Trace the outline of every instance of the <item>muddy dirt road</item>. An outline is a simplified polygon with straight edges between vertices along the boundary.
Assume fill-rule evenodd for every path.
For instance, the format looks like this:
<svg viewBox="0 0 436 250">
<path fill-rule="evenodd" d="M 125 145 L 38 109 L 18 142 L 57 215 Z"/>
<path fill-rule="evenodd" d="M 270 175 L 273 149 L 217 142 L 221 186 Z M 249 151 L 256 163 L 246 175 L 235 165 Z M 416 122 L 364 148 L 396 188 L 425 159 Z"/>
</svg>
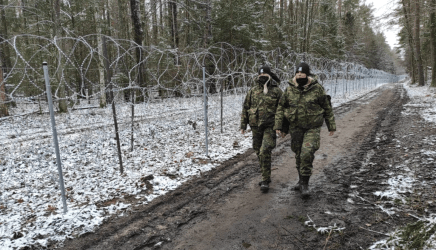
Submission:
<svg viewBox="0 0 436 250">
<path fill-rule="evenodd" d="M 414 221 L 407 211 L 420 212 L 413 198 L 415 194 L 410 192 L 411 202 L 407 204 L 382 200 L 373 192 L 385 189 L 387 179 L 396 171 L 403 171 L 394 166 L 398 163 L 411 164 L 419 162 L 406 159 L 425 146 L 421 141 L 436 135 L 436 129 L 422 121 L 418 115 L 401 115 L 408 98 L 401 84 L 391 84 L 369 93 L 362 97 L 336 108 L 335 113 L 338 131 L 330 138 L 325 127 L 322 131 L 321 148 L 317 153 L 314 165 L 314 174 L 311 179 L 312 197 L 303 201 L 297 192 L 290 189 L 298 179 L 289 136 L 280 140 L 273 154 L 272 182 L 268 194 L 261 193 L 258 184 L 260 177 L 257 161 L 253 149 L 192 180 L 175 190 L 145 206 L 135 208 L 128 216 L 111 219 L 96 232 L 66 242 L 63 249 L 252 249 L 366 249 L 373 243 L 395 228 Z M 424 167 L 415 169 L 416 178 L 429 178 L 428 171 L 434 172 L 434 166 L 419 163 Z M 436 207 L 429 204 L 423 204 L 422 213 L 434 212 Z M 325 234 L 317 231 L 320 227 L 325 227 Z"/>
</svg>

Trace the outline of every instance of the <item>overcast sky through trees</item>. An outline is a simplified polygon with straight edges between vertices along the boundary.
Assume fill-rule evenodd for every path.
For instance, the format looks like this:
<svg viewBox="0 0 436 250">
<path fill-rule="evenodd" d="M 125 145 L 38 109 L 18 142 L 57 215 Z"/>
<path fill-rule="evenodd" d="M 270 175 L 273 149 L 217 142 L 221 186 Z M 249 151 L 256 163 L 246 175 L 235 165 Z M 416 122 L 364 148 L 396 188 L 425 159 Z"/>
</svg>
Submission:
<svg viewBox="0 0 436 250">
<path fill-rule="evenodd" d="M 374 12 L 374 16 L 377 20 L 379 19 L 383 19 L 383 17 L 387 15 L 392 13 L 393 8 L 397 5 L 393 0 L 366 0 L 367 3 L 373 5 Z M 393 26 L 388 25 L 386 20 L 380 20 L 381 25 L 380 30 L 381 31 L 382 31 L 386 38 L 387 43 L 389 44 L 392 49 L 396 46 L 398 46 L 398 36 L 399 28 L 397 25 Z"/>
</svg>

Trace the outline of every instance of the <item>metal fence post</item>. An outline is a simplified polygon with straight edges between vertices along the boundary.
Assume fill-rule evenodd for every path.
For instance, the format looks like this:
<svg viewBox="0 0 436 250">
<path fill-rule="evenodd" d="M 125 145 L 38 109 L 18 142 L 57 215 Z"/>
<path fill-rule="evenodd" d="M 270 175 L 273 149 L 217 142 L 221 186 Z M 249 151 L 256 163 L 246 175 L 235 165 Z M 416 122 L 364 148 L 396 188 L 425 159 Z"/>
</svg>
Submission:
<svg viewBox="0 0 436 250">
<path fill-rule="evenodd" d="M 136 95 L 135 96 L 136 91 L 132 91 L 132 95 L 131 116 L 131 152 L 133 152 L 134 148 L 134 118 L 135 114 L 134 111 L 134 107 Z"/>
<path fill-rule="evenodd" d="M 49 107 L 53 136 L 54 145 L 55 149 L 57 166 L 58 167 L 59 179 L 59 183 L 61 191 L 62 196 L 63 208 L 63 212 L 66 213 L 67 211 L 67 207 L 65 194 L 65 190 L 63 177 L 61 163 L 59 148 L 58 141 L 56 126 L 55 121 L 51 93 L 51 89 L 49 79 L 48 69 L 47 62 L 43 62 L 43 67 L 44 75 L 46 86 L 46 90 Z"/>
<path fill-rule="evenodd" d="M 224 80 L 221 81 L 221 85 L 220 102 L 220 121 L 221 133 L 223 133 L 223 90 L 225 82 Z"/>
<path fill-rule="evenodd" d="M 203 79 L 204 97 L 204 119 L 205 131 L 206 149 L 206 155 L 208 158 L 208 125 L 207 108 L 207 92 L 205 76 L 205 66 L 203 66 Z"/>
<path fill-rule="evenodd" d="M 220 119 L 221 131 L 219 132 L 223 133 L 223 95 L 225 80 L 220 77 L 221 81 L 221 85 L 220 102 L 221 109 L 220 112 Z M 221 55 L 220 66 L 221 64 L 220 70 L 220 74 L 222 74 L 223 66 L 222 67 L 223 61 L 223 57 L 222 52 L 223 48 L 222 47 L 222 42 L 221 45 L 221 49 L 220 51 Z"/>
<path fill-rule="evenodd" d="M 114 123 L 117 146 L 118 155 L 120 168 L 120 172 L 122 175 L 124 170 L 123 166 L 122 159 L 121 147 L 120 142 L 118 125 L 116 112 L 115 101 L 112 87 L 111 74 L 109 66 L 109 58 L 106 45 L 106 37 L 102 35 L 103 51 L 104 61 L 104 65 L 106 72 L 107 77 L 106 78 L 106 85 L 109 85 L 110 97 L 111 102 L 112 100 L 112 107 Z"/>
</svg>

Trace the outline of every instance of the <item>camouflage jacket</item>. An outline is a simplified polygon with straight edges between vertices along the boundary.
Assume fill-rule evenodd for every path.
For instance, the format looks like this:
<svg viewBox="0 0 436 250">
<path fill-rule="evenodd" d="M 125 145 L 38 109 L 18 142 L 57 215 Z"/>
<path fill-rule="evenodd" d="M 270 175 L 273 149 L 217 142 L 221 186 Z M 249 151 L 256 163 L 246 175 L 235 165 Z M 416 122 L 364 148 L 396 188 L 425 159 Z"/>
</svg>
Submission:
<svg viewBox="0 0 436 250">
<path fill-rule="evenodd" d="M 246 96 L 243 106 L 241 117 L 241 122 L 240 129 L 246 130 L 248 123 L 250 127 L 263 126 L 274 126 L 274 120 L 277 108 L 278 103 L 281 97 L 283 92 L 277 85 L 273 80 L 272 83 L 268 85 L 268 93 L 264 94 L 262 85 L 257 83 L 256 82 L 256 86 L 252 87 Z"/>
<path fill-rule="evenodd" d="M 336 131 L 336 126 L 333 112 L 330 100 L 330 96 L 326 95 L 325 91 L 322 85 L 319 84 L 317 80 L 312 78 L 309 84 L 303 87 L 305 89 L 299 89 L 297 84 L 294 79 L 289 84 L 290 86 L 286 89 L 279 102 L 275 118 L 274 130 L 281 130 L 286 133 L 291 129 L 297 127 L 307 129 L 321 127 L 325 119 L 329 131 Z"/>
</svg>

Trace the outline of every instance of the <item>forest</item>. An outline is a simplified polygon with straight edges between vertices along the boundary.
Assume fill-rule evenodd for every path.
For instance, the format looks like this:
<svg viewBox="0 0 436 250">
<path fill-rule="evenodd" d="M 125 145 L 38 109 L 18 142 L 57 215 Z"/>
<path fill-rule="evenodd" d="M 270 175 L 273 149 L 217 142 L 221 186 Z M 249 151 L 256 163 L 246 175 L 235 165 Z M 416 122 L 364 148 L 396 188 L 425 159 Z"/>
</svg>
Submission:
<svg viewBox="0 0 436 250">
<path fill-rule="evenodd" d="M 102 107 L 111 99 L 108 90 L 113 87 L 142 89 L 142 93 L 125 91 L 126 100 L 132 95 L 136 95 L 135 100 L 140 101 L 150 95 L 167 96 L 166 92 L 181 96 L 187 95 L 186 88 L 190 88 L 183 78 L 191 71 L 201 76 L 201 69 L 192 71 L 192 61 L 180 59 L 190 55 L 207 67 L 207 75 L 216 75 L 216 69 L 224 73 L 223 67 L 231 68 L 227 75 L 231 75 L 245 67 L 245 71 L 256 71 L 261 64 L 273 64 L 278 70 L 290 72 L 297 61 L 283 61 L 291 53 L 309 55 L 338 63 L 354 63 L 393 74 L 401 74 L 405 67 L 414 82 L 422 84 L 427 73 L 433 62 L 430 51 L 433 51 L 434 3 L 420 0 L 415 1 L 405 0 L 387 17 L 392 25 L 397 24 L 401 27 L 399 47 L 391 49 L 379 27 L 371 5 L 359 0 L 308 0 L 224 1 L 161 0 L 139 1 L 113 1 L 107 0 L 87 1 L 33 0 L 1 0 L 0 53 L 3 75 L 0 93 L 2 116 L 8 115 L 8 106 L 14 106 L 17 100 L 28 97 L 39 98 L 44 91 L 41 63 L 46 60 L 53 73 L 53 90 L 59 111 L 65 112 L 72 98 L 97 97 Z M 245 54 L 274 51 L 286 51 L 275 58 L 254 55 L 244 66 L 234 64 Z M 241 84 L 233 80 L 231 84 L 224 84 L 227 88 Z M 217 91 L 216 83 L 211 83 L 210 93 Z M 332 67 L 323 64 L 323 68 L 333 72 Z"/>
<path fill-rule="evenodd" d="M 95 0 L 0 0 L 0 234 L 0 248 L 9 249 L 101 249 L 110 245 L 115 249 L 196 249 L 232 249 L 236 246 L 261 249 L 431 249 L 436 245 L 435 229 L 436 201 L 434 197 L 436 146 L 435 128 L 436 114 L 436 0 L 395 0 L 382 16 L 376 16 L 376 8 L 364 0 Z M 252 148 L 252 137 L 238 131 L 243 99 L 255 82 L 260 67 L 267 64 L 281 80 L 277 87 L 285 90 L 296 71 L 296 64 L 307 62 L 331 101 L 338 129 L 334 136 L 329 136 L 324 127 L 319 131 L 322 143 L 314 158 L 313 196 L 304 202 L 290 186 L 297 177 L 290 137 L 278 138 L 273 154 L 271 193 L 259 193 L 258 159 Z M 398 44 L 394 47 L 388 44 L 383 30 L 398 27 Z"/>
</svg>

